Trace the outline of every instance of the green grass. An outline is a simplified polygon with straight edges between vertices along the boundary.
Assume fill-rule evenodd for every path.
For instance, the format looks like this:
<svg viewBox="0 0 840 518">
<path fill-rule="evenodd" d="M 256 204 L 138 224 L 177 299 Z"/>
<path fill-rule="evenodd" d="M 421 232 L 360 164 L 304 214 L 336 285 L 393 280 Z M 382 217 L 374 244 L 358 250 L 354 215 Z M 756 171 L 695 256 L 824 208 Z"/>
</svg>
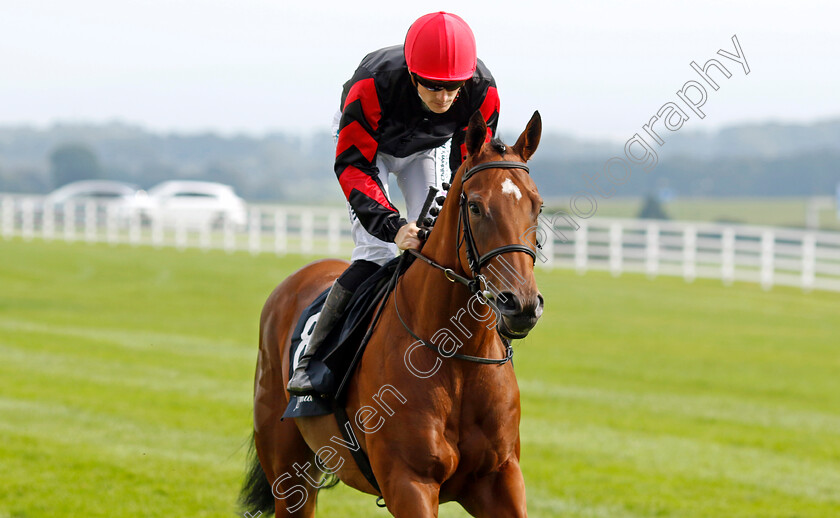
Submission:
<svg viewBox="0 0 840 518">
<path fill-rule="evenodd" d="M 780 289 L 767 292 L 747 283 L 725 288 L 718 282 L 624 276 L 539 271 L 538 277 L 546 302 L 546 315 L 529 338 L 517 343 L 515 361 L 523 395 L 522 451 L 531 517 L 827 517 L 840 515 L 840 298 L 839 294 Z M 168 517 L 233 516 L 251 422 L 250 406 L 259 310 L 270 289 L 309 258 L 192 251 L 0 240 L 0 518 L 129 516 Z M 341 486 L 319 496 L 319 516 L 388 516 L 373 505 L 373 498 Z M 446 504 L 441 517 L 465 516 L 455 504 Z"/>
</svg>

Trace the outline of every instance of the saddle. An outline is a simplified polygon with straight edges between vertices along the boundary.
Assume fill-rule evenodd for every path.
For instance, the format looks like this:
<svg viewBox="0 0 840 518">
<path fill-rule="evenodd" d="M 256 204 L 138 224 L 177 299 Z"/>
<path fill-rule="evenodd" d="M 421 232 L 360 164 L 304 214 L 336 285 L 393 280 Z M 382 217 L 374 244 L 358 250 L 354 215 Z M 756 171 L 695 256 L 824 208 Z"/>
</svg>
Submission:
<svg viewBox="0 0 840 518">
<path fill-rule="evenodd" d="M 307 372 L 318 394 L 302 396 L 290 395 L 289 403 L 282 417 L 304 417 L 330 414 L 334 412 L 334 404 L 342 402 L 346 386 L 361 358 L 377 310 L 386 300 L 396 283 L 395 272 L 403 272 L 406 268 L 400 268 L 400 258 L 397 257 L 383 266 L 362 284 L 354 293 L 343 315 L 310 361 Z M 290 350 L 290 377 L 306 349 L 329 290 L 328 288 L 316 298 L 302 313 L 293 332 Z"/>
</svg>

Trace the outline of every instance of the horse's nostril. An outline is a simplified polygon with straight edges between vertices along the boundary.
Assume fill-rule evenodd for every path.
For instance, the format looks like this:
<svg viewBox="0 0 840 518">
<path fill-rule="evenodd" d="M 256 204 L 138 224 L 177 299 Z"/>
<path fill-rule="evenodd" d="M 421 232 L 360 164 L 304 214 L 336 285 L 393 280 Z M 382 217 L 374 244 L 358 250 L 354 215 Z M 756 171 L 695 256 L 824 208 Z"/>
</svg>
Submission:
<svg viewBox="0 0 840 518">
<path fill-rule="evenodd" d="M 517 296 L 511 292 L 500 292 L 496 298 L 496 305 L 503 314 L 518 314 L 521 310 L 521 304 Z"/>
</svg>

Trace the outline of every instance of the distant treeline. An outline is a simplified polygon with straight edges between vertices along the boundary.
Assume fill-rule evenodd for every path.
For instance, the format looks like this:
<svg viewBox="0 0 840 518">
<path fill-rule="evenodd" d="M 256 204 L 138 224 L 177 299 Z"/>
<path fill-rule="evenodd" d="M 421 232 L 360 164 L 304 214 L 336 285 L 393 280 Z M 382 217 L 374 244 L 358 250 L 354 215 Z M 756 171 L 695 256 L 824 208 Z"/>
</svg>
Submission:
<svg viewBox="0 0 840 518">
<path fill-rule="evenodd" d="M 688 156 L 665 156 L 665 152 L 660 153 L 660 162 L 651 172 L 645 172 L 641 167 L 632 169 L 630 179 L 622 185 L 611 185 L 602 179 L 598 187 L 593 187 L 591 181 L 584 180 L 584 175 L 592 177 L 603 172 L 607 158 L 567 160 L 542 157 L 537 154 L 532 161 L 531 171 L 543 196 L 570 195 L 582 190 L 597 194 L 601 191 L 613 191 L 613 196 L 637 196 L 668 191 L 677 196 L 832 196 L 840 179 L 840 150 L 822 149 L 782 157 L 770 158 L 750 156 L 720 157 L 705 159 Z"/>
<path fill-rule="evenodd" d="M 171 178 L 211 180 L 231 184 L 245 199 L 305 202 L 334 201 L 342 196 L 332 170 L 333 142 L 327 131 L 308 135 L 274 134 L 259 137 L 206 134 L 155 134 L 135 126 L 117 123 L 104 125 L 59 124 L 43 130 L 25 127 L 0 127 L 0 192 L 44 193 L 76 177 L 96 177 L 128 181 L 145 188 Z M 657 149 L 659 163 L 651 172 L 633 169 L 630 180 L 614 189 L 617 196 L 639 196 L 667 189 L 678 196 L 803 196 L 832 194 L 840 177 L 840 119 L 808 125 L 763 124 L 735 126 L 710 134 L 680 133 Z M 562 197 L 583 190 L 594 191 L 583 177 L 601 174 L 608 159 L 623 154 L 624 142 L 588 141 L 547 132 L 530 168 L 544 197 Z"/>
</svg>

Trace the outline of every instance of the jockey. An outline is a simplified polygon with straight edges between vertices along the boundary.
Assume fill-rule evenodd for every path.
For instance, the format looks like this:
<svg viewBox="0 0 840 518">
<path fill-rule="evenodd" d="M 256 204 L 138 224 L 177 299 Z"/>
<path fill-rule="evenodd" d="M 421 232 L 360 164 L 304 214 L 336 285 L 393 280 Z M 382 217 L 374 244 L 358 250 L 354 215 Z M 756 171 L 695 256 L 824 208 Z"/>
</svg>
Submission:
<svg viewBox="0 0 840 518">
<path fill-rule="evenodd" d="M 312 356 L 340 318 L 355 289 L 382 265 L 395 257 L 397 250 L 417 249 L 421 246 L 416 221 L 430 186 L 440 189 L 443 182 L 448 181 L 466 157 L 465 132 L 470 116 L 480 109 L 488 125 L 488 140 L 496 130 L 499 111 L 499 98 L 492 75 L 477 57 L 475 38 L 467 23 L 453 13 L 437 12 L 422 16 L 410 26 L 404 44 L 380 49 L 367 55 L 343 89 L 340 112 L 336 114 L 333 129 L 337 138 L 335 172 L 348 203 L 355 246 L 351 264 L 334 283 L 327 297 L 306 351 L 301 357 L 287 388 L 294 395 L 314 392 L 306 369 Z M 403 218 L 389 199 L 388 174 L 394 174 L 406 201 L 407 213 Z"/>
</svg>

